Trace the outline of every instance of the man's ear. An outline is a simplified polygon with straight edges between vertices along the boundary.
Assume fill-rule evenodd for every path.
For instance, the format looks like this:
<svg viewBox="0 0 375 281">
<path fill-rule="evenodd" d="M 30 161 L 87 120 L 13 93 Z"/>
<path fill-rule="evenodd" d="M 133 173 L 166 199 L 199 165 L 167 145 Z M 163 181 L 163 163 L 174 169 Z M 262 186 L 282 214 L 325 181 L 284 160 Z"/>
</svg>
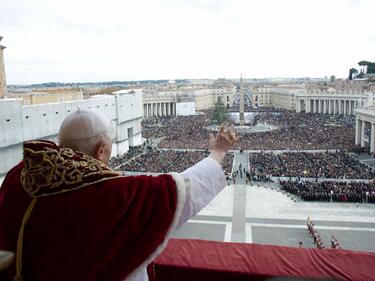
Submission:
<svg viewBox="0 0 375 281">
<path fill-rule="evenodd" d="M 94 155 L 94 159 L 95 157 L 96 159 L 101 161 L 103 160 L 103 156 L 105 153 L 105 145 L 104 143 L 100 143 L 98 144 L 97 145 L 95 149 Z"/>
</svg>

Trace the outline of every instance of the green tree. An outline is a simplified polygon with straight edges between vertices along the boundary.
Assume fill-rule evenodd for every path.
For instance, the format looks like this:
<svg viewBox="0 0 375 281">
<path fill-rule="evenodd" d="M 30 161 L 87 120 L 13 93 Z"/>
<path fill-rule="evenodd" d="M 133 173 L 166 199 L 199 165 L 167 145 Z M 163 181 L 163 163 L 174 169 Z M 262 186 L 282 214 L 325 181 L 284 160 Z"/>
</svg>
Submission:
<svg viewBox="0 0 375 281">
<path fill-rule="evenodd" d="M 220 125 L 221 124 L 225 121 L 227 120 L 227 110 L 221 98 L 219 97 L 216 102 L 214 106 L 214 108 L 212 118 L 213 122 L 214 122 Z"/>
<path fill-rule="evenodd" d="M 353 78 L 354 74 L 358 74 L 358 70 L 354 68 L 351 68 L 349 72 L 349 78 L 347 79 L 352 80 L 353 80 L 354 76 Z"/>
</svg>

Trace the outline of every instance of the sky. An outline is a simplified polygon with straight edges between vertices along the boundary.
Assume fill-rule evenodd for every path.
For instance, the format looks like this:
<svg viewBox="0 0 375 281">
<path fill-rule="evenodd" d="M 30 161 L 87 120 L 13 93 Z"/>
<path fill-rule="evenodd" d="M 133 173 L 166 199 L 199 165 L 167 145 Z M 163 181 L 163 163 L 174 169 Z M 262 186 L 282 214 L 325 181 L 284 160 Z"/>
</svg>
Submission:
<svg viewBox="0 0 375 281">
<path fill-rule="evenodd" d="M 244 78 L 289 77 L 322 77 L 326 76 L 347 77 L 350 67 L 358 67 L 357 63 L 362 60 L 375 61 L 375 32 L 373 18 L 375 1 L 371 0 L 255 0 L 118 0 L 0 0 L 0 35 L 4 37 L 1 44 L 7 47 L 4 51 L 5 70 L 8 84 L 24 84 L 50 82 L 77 82 L 125 80 L 219 78 L 237 78 L 242 71 Z"/>
</svg>

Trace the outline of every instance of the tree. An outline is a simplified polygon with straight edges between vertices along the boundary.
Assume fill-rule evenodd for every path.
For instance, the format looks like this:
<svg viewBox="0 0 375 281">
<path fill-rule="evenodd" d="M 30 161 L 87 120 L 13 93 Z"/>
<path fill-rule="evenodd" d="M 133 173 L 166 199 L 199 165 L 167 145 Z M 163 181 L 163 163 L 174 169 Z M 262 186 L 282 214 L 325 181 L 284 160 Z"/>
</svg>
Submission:
<svg viewBox="0 0 375 281">
<path fill-rule="evenodd" d="M 214 106 L 214 108 L 212 118 L 213 122 L 214 122 L 220 125 L 221 124 L 225 121 L 227 120 L 227 111 L 223 102 L 221 98 L 219 97 L 216 102 Z"/>
<path fill-rule="evenodd" d="M 358 64 L 363 67 L 362 68 L 362 69 L 364 73 L 366 68 L 366 73 L 369 74 L 374 74 L 375 72 L 375 64 L 374 62 L 364 61 L 360 61 Z"/>
<path fill-rule="evenodd" d="M 358 70 L 354 68 L 351 68 L 349 72 L 349 78 L 347 79 L 352 80 L 355 78 L 354 75 L 355 77 L 357 73 L 358 75 Z"/>
</svg>

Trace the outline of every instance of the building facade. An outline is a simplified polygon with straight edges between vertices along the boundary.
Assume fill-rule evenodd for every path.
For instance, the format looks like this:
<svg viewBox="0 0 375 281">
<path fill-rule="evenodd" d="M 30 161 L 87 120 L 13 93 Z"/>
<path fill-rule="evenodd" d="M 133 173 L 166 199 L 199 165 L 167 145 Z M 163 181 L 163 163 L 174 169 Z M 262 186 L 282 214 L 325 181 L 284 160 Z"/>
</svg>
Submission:
<svg viewBox="0 0 375 281">
<path fill-rule="evenodd" d="M 13 94 L 12 97 L 21 98 L 23 101 L 23 105 L 30 105 L 43 104 L 61 102 L 82 100 L 84 97 L 82 91 L 75 89 L 67 89 L 63 90 L 57 89 L 51 89 L 49 90 L 34 90 L 30 93 L 22 94 Z"/>
<path fill-rule="evenodd" d="M 363 92 L 336 92 L 332 93 L 319 91 L 309 92 L 296 95 L 296 112 L 317 113 L 330 114 L 337 115 L 354 115 L 357 108 L 366 104 L 367 100 L 368 102 L 369 93 Z"/>
<path fill-rule="evenodd" d="M 219 97 L 227 108 L 233 105 L 233 99 L 236 92 L 236 87 L 234 86 L 225 87 L 213 86 L 193 86 L 189 85 L 179 86 L 170 86 L 169 84 L 168 88 L 152 89 L 151 90 L 145 89 L 143 97 L 143 101 L 144 117 L 146 118 L 154 116 L 176 116 L 176 104 L 182 102 L 195 102 L 195 111 L 204 110 L 213 108 Z"/>
<path fill-rule="evenodd" d="M 295 110 L 296 104 L 296 94 L 300 92 L 300 89 L 295 89 L 272 87 L 254 87 L 252 90 L 253 95 L 252 96 L 252 101 L 254 106 L 259 107 L 272 107 L 280 109 Z"/>
<path fill-rule="evenodd" d="M 251 89 L 252 93 L 252 104 L 257 107 L 271 107 L 273 106 L 272 101 L 272 96 L 271 88 L 265 87 L 255 87 Z"/>
<path fill-rule="evenodd" d="M 176 101 L 177 103 L 176 93 L 172 91 L 168 92 L 149 92 L 143 94 L 143 118 L 147 118 L 155 116 L 176 116 Z"/>
<path fill-rule="evenodd" d="M 302 90 L 298 89 L 292 89 L 276 88 L 272 88 L 272 104 L 274 108 L 284 109 L 291 110 L 295 110 L 296 106 L 296 95 Z"/>
<path fill-rule="evenodd" d="M 355 140 L 355 144 L 364 147 L 368 147 L 371 153 L 375 153 L 375 106 L 372 105 L 368 106 L 359 107 L 356 111 L 356 127 Z"/>
<path fill-rule="evenodd" d="M 142 90 L 127 90 L 111 96 L 100 96 L 85 100 L 35 105 L 23 106 L 21 99 L 0 99 L 0 160 L 0 178 L 3 177 L 8 170 L 22 159 L 22 143 L 27 140 L 40 139 L 45 139 L 57 141 L 58 133 L 60 125 L 67 115 L 79 109 L 94 109 L 99 111 L 106 115 L 112 122 L 116 130 L 115 138 L 113 143 L 112 152 L 112 156 L 123 154 L 130 148 L 128 147 L 142 144 L 141 127 L 141 121 L 143 117 L 142 96 Z"/>
</svg>

